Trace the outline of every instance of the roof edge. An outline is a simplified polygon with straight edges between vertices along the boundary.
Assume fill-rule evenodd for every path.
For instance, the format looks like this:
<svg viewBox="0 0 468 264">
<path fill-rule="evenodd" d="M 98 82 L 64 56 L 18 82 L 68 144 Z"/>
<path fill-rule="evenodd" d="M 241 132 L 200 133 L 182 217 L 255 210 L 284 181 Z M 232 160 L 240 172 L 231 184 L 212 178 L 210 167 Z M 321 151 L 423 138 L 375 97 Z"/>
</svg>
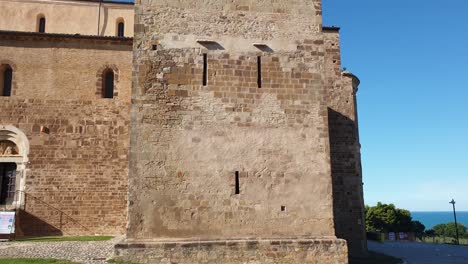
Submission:
<svg viewBox="0 0 468 264">
<path fill-rule="evenodd" d="M 342 76 L 349 77 L 353 79 L 354 85 L 357 92 L 357 90 L 361 82 L 359 78 L 354 74 L 350 72 L 346 71 L 341 72 Z"/>
<path fill-rule="evenodd" d="M 102 3 L 107 4 L 105 3 L 114 4 L 130 5 L 134 5 L 134 2 L 121 2 L 110 0 L 102 0 Z M 74 2 L 72 1 L 79 2 L 91 2 L 98 3 L 101 1 L 99 0 L 67 0 L 65 1 Z"/>
<path fill-rule="evenodd" d="M 24 31 L 16 31 L 0 30 L 0 37 L 5 36 L 31 37 L 36 38 L 44 38 L 55 39 L 59 38 L 70 39 L 95 40 L 102 41 L 111 41 L 125 43 L 133 43 L 133 37 L 125 37 L 107 36 L 87 35 L 75 34 L 53 33 L 26 32 Z"/>
</svg>

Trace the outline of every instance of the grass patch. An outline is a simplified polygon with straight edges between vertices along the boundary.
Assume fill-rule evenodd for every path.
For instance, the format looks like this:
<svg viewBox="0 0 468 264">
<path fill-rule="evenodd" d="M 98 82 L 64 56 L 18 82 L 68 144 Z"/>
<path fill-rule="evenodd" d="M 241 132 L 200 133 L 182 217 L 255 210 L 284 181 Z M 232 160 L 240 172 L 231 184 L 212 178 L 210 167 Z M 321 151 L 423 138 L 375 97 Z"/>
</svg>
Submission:
<svg viewBox="0 0 468 264">
<path fill-rule="evenodd" d="M 421 240 L 417 240 L 426 243 L 445 244 L 454 244 L 455 239 L 454 238 L 444 237 L 425 237 Z M 460 238 L 459 241 L 460 245 L 468 245 L 468 239 L 466 238 Z"/>
<path fill-rule="evenodd" d="M 107 241 L 113 238 L 113 236 L 47 236 L 43 237 L 36 237 L 24 238 L 16 240 L 18 242 L 53 242 L 74 241 Z"/>
<path fill-rule="evenodd" d="M 30 258 L 32 259 L 24 258 L 0 258 L 0 264 L 79 264 L 79 263 L 66 260 L 50 259 L 38 259 Z"/>
<path fill-rule="evenodd" d="M 370 251 L 369 250 L 369 254 L 367 258 L 351 258 L 350 260 L 350 264 L 400 264 L 404 262 L 401 259 L 386 255 Z"/>
</svg>

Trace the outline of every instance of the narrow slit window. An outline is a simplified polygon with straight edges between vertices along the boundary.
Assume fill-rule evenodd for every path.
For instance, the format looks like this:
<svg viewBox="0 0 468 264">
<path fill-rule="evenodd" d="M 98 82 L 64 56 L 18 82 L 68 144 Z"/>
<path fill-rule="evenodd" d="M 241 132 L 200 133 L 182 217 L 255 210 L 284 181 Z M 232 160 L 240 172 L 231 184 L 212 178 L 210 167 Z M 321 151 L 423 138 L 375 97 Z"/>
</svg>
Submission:
<svg viewBox="0 0 468 264">
<path fill-rule="evenodd" d="M 38 26 L 38 32 L 43 33 L 45 33 L 46 21 L 45 17 L 40 17 L 38 23 L 39 23 Z"/>
<path fill-rule="evenodd" d="M 103 79 L 103 98 L 109 98 L 109 99 L 114 97 L 114 73 L 112 70 L 108 70 L 104 72 Z"/>
<path fill-rule="evenodd" d="M 208 61 L 207 54 L 203 54 L 203 86 L 206 86 L 207 84 L 207 67 Z"/>
<path fill-rule="evenodd" d="M 3 67 L 3 71 L 1 73 L 1 80 L 2 78 L 0 85 L 0 95 L 3 96 L 11 96 L 12 90 L 13 71 L 12 68 L 7 65 Z"/>
<path fill-rule="evenodd" d="M 124 37 L 124 22 L 119 22 L 118 24 L 118 28 L 117 33 L 118 37 Z"/>
<path fill-rule="evenodd" d="M 240 194 L 240 184 L 239 173 L 237 170 L 235 173 L 235 194 Z"/>
<path fill-rule="evenodd" d="M 262 88 L 262 67 L 261 56 L 258 56 L 257 59 L 257 80 L 258 88 Z"/>
</svg>

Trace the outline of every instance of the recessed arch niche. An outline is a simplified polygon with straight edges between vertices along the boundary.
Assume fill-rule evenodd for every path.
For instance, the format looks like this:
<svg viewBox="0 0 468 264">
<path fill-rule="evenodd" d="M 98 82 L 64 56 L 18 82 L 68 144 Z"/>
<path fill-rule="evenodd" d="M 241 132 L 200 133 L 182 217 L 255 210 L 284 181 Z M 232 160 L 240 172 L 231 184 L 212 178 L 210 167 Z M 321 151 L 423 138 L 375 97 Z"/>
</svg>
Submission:
<svg viewBox="0 0 468 264">
<path fill-rule="evenodd" d="M 6 204 L 1 206 L 7 209 L 19 208 L 24 202 L 25 179 L 27 170 L 29 151 L 29 142 L 25 134 L 19 129 L 10 125 L 0 125 L 0 163 L 4 166 L 16 164 L 16 169 L 14 177 L 14 182 L 12 182 L 12 186 L 14 186 L 14 197 L 11 197 Z"/>
</svg>

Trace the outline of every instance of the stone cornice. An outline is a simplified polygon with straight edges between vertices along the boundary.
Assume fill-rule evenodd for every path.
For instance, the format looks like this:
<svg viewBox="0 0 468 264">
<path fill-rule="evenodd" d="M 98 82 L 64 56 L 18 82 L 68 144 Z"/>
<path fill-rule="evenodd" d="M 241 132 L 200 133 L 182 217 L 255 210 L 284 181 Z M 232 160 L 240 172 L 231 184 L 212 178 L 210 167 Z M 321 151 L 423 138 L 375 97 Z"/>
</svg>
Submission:
<svg viewBox="0 0 468 264">
<path fill-rule="evenodd" d="M 72 34 L 44 33 L 33 32 L 11 31 L 0 30 L 0 40 L 39 40 L 68 41 L 78 40 L 85 41 L 90 41 L 102 43 L 107 43 L 119 45 L 127 45 L 131 46 L 133 43 L 133 38 L 123 37 L 90 35 Z"/>
</svg>

